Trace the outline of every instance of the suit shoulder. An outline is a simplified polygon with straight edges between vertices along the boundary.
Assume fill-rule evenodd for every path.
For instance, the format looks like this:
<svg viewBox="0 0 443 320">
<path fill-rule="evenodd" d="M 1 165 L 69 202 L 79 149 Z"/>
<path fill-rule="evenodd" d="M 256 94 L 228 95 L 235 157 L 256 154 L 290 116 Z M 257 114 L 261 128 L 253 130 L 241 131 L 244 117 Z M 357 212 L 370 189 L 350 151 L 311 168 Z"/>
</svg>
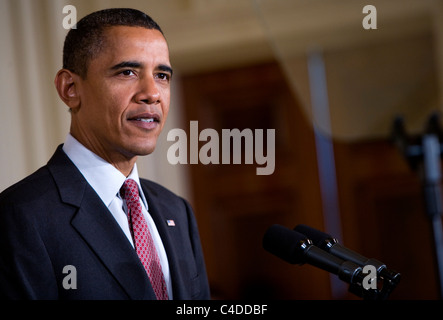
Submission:
<svg viewBox="0 0 443 320">
<path fill-rule="evenodd" d="M 33 173 L 12 185 L 0 193 L 0 204 L 23 202 L 23 198 L 24 199 L 31 201 L 42 196 L 53 184 L 53 180 L 47 166 L 43 166 Z"/>
</svg>

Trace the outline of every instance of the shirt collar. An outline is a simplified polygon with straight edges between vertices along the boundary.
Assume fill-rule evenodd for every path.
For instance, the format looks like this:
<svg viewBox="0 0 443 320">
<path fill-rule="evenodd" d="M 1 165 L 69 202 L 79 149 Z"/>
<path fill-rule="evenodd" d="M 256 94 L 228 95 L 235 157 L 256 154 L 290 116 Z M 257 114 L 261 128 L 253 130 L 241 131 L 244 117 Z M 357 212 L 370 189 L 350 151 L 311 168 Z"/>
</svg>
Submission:
<svg viewBox="0 0 443 320">
<path fill-rule="evenodd" d="M 100 157 L 88 149 L 84 146 L 69 133 L 63 146 L 63 150 L 79 170 L 107 207 L 111 204 L 116 195 L 118 195 L 121 187 L 126 179 L 126 177 L 117 169 L 111 164 Z M 140 192 L 140 196 L 146 207 L 146 201 L 141 188 L 138 172 L 136 163 L 134 166 L 130 174 L 127 178 L 131 178 L 137 182 Z"/>
</svg>

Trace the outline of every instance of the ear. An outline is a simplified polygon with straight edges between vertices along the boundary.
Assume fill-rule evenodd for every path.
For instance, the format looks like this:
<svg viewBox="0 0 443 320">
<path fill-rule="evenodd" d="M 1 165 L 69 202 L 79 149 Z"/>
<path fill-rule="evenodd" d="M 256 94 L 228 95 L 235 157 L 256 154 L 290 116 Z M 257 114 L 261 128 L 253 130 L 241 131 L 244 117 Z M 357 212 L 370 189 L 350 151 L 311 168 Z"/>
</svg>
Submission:
<svg viewBox="0 0 443 320">
<path fill-rule="evenodd" d="M 58 71 L 55 77 L 54 82 L 57 92 L 61 99 L 73 112 L 80 107 L 80 99 L 78 89 L 78 82 L 80 78 L 78 75 L 66 69 L 62 69 Z"/>
</svg>

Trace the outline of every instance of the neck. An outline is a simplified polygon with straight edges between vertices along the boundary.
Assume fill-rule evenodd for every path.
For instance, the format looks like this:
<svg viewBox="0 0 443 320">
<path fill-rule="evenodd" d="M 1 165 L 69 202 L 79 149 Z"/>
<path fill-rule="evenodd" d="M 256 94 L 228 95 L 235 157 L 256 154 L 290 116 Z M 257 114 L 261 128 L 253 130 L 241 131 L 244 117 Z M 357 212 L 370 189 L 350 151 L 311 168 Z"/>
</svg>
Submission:
<svg viewBox="0 0 443 320">
<path fill-rule="evenodd" d="M 110 163 L 117 169 L 126 177 L 128 177 L 132 171 L 137 157 L 135 157 L 130 160 L 132 161 L 127 161 L 111 162 L 104 158 L 104 159 Z"/>
<path fill-rule="evenodd" d="M 122 152 L 115 151 L 111 152 L 100 143 L 94 143 L 94 139 L 89 139 L 85 136 L 80 135 L 75 132 L 71 130 L 70 134 L 84 146 L 95 154 L 103 159 L 112 165 L 118 170 L 126 177 L 131 173 L 135 163 L 137 159 L 137 156 L 130 155 L 126 155 Z"/>
</svg>

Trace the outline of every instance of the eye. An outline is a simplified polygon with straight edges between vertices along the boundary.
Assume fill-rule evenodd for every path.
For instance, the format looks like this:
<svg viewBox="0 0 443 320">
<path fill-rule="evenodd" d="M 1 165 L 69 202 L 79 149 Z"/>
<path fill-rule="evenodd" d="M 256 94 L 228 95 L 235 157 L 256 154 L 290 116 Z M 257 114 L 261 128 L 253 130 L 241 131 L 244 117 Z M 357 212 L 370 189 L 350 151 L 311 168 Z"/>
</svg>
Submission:
<svg viewBox="0 0 443 320">
<path fill-rule="evenodd" d="M 166 73 L 158 73 L 157 76 L 158 79 L 168 81 L 170 80 L 170 75 Z"/>
<path fill-rule="evenodd" d="M 134 70 L 131 70 L 127 69 L 129 70 L 124 70 L 120 72 L 121 75 L 126 76 L 131 76 L 136 74 L 132 71 Z"/>
</svg>

